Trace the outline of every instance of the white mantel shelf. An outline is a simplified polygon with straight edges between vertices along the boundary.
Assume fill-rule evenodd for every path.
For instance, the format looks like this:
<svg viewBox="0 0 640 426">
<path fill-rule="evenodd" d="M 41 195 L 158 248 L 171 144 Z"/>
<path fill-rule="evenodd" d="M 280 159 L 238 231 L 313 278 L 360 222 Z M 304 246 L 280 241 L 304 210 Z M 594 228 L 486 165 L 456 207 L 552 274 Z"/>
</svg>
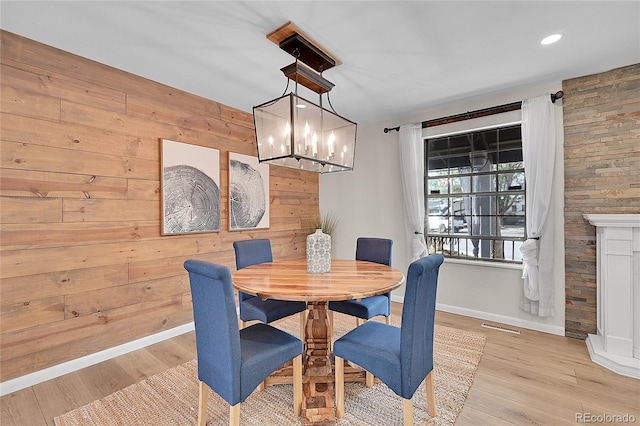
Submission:
<svg viewBox="0 0 640 426">
<path fill-rule="evenodd" d="M 599 227 L 628 227 L 635 228 L 640 227 L 640 214 L 585 214 L 584 217 L 593 225 Z"/>
<path fill-rule="evenodd" d="M 584 218 L 596 227 L 597 245 L 597 335 L 589 334 L 586 341 L 591 358 L 594 362 L 620 374 L 640 379 L 640 214 L 585 214 Z"/>
</svg>

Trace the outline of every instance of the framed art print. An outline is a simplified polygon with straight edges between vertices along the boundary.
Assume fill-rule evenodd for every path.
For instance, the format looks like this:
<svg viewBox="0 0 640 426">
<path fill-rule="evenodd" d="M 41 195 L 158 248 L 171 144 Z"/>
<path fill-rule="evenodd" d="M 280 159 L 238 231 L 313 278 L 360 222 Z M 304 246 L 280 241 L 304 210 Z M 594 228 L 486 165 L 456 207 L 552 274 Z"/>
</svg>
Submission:
<svg viewBox="0 0 640 426">
<path fill-rule="evenodd" d="M 220 232 L 220 177 L 219 150 L 168 140 L 162 139 L 161 153 L 162 229 L 162 235 L 167 235 L 210 232 Z"/>
<path fill-rule="evenodd" d="M 269 165 L 259 163 L 257 157 L 229 152 L 229 207 L 230 231 L 238 230 L 269 228 Z"/>
</svg>

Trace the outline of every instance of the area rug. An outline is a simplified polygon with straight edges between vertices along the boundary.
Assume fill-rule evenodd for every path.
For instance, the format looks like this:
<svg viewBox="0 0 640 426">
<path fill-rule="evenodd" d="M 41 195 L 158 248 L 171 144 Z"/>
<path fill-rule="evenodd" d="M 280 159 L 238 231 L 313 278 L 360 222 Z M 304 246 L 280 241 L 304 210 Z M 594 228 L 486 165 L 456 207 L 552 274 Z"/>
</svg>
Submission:
<svg viewBox="0 0 640 426">
<path fill-rule="evenodd" d="M 53 423 L 58 426 L 98 426 L 195 425 L 197 421 L 198 385 L 196 359 L 146 379 L 98 400 L 55 418 Z M 431 419 L 427 411 L 424 384 L 418 389 L 413 398 L 414 419 L 416 424 L 431 425 L 453 425 L 464 404 L 484 348 L 485 338 L 483 334 L 436 325 L 434 341 L 434 380 L 437 416 Z M 382 383 L 368 389 L 361 383 L 345 383 L 345 416 L 337 421 L 337 425 L 377 426 L 401 425 L 403 421 L 402 400 Z M 292 385 L 274 385 L 252 394 L 241 406 L 241 424 L 261 426 L 268 425 L 299 425 L 301 420 L 292 414 Z M 208 408 L 208 425 L 227 425 L 229 421 L 229 405 L 214 393 L 210 392 Z M 353 318 L 336 314 L 335 323 L 335 333 L 338 337 L 356 325 Z M 299 328 L 298 315 L 274 324 L 297 336 Z M 392 324 L 399 325 L 399 318 L 392 318 Z"/>
</svg>

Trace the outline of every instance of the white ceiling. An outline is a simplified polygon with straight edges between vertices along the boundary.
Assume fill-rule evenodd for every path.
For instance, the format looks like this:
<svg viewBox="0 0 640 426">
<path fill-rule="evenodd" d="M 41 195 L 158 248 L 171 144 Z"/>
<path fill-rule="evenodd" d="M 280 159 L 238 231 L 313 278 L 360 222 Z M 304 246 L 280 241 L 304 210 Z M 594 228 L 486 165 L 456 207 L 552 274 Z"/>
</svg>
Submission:
<svg viewBox="0 0 640 426">
<path fill-rule="evenodd" d="M 441 104 L 518 87 L 555 82 L 640 62 L 640 1 L 632 1 L 212 1 L 2 1 L 0 5 L 1 27 L 6 30 L 197 95 L 249 112 L 253 106 L 277 97 L 285 91 L 286 79 L 279 69 L 293 62 L 293 58 L 266 38 L 266 34 L 290 21 L 340 59 L 343 64 L 325 72 L 324 76 L 337 85 L 329 95 L 337 113 L 361 124 L 377 123 L 420 112 Z M 563 39 L 554 45 L 542 46 L 538 43 L 544 36 L 558 32 L 564 33 Z M 303 88 L 298 93 L 316 102 L 317 96 Z"/>
</svg>

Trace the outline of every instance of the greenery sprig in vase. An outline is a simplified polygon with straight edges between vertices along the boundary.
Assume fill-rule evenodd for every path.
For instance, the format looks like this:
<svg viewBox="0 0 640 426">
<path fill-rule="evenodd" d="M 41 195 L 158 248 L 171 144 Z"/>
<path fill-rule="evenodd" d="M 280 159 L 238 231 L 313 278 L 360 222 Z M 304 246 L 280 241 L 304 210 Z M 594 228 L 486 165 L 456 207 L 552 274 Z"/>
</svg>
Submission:
<svg viewBox="0 0 640 426">
<path fill-rule="evenodd" d="M 328 235 L 333 236 L 338 224 L 338 219 L 332 213 L 328 212 L 323 212 L 316 218 L 309 222 L 308 229 L 309 234 L 314 233 L 317 229 L 321 229 L 323 233 Z"/>
</svg>

